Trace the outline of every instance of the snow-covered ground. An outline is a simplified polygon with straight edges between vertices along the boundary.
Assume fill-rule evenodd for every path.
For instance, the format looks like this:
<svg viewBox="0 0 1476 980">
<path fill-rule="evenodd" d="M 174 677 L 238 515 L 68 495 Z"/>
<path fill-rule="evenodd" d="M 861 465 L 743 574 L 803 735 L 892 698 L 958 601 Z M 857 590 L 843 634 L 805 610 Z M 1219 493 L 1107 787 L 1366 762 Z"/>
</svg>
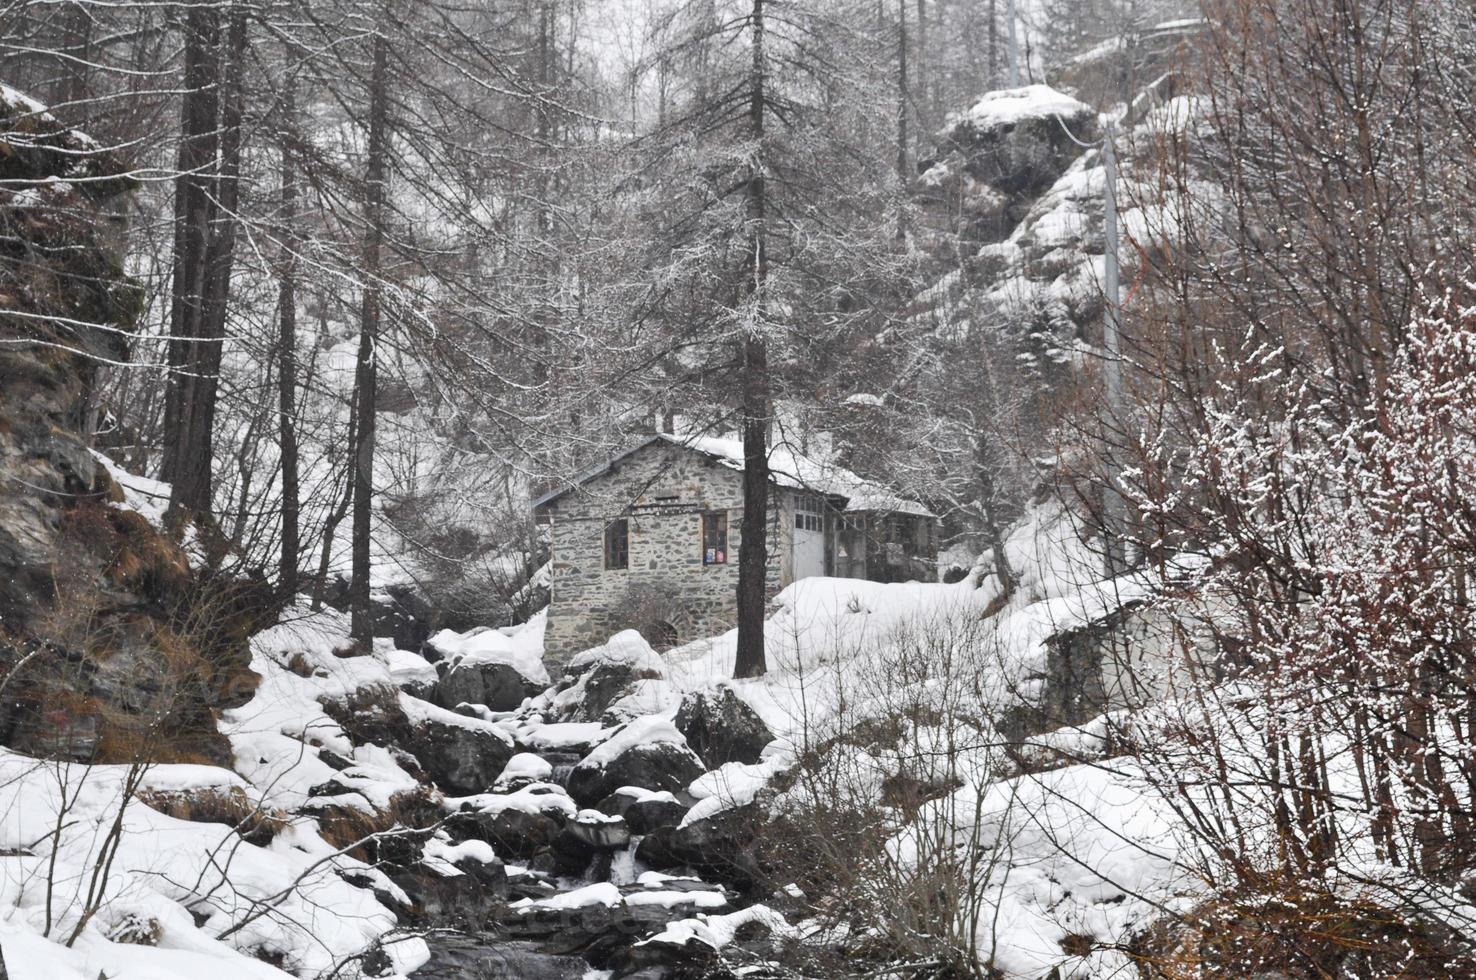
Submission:
<svg viewBox="0 0 1476 980">
<path fill-rule="evenodd" d="M 793 806 L 799 797 L 763 794 L 805 751 L 848 724 L 922 702 L 940 717 L 911 725 L 902 748 L 869 753 L 837 743 L 829 763 L 863 773 L 875 795 L 886 778 L 944 744 L 959 786 L 926 803 L 887 845 L 898 868 L 938 859 L 938 846 L 983 855 L 978 947 L 1007 977 L 1034 978 L 1059 966 L 1075 977 L 1109 976 L 1123 961 L 1106 952 L 1073 958 L 1060 940 L 1084 935 L 1105 946 L 1124 941 L 1163 908 L 1192 899 L 1173 823 L 1132 765 L 1076 765 L 1027 776 L 1003 770 L 991 712 L 1037 690 L 1051 633 L 1095 618 L 1141 591 L 1133 582 L 1095 583 L 1096 557 L 1062 509 L 1043 504 L 1018 526 L 1006 546 L 1019 586 L 1006 600 L 986 567 L 954 585 L 806 578 L 777 596 L 767 623 L 769 672 L 757 679 L 731 680 L 736 637 L 730 632 L 658 655 L 633 631 L 576 658 L 575 669 L 624 662 L 638 679 L 599 721 L 564 721 L 587 691 L 580 685 L 530 698 L 520 710 L 467 717 L 406 693 L 436 683 L 437 669 L 420 656 L 381 640 L 369 656 L 349 656 L 348 619 L 337 612 L 294 609 L 251 642 L 252 668 L 262 679 L 252 699 L 219 719 L 235 755 L 234 771 L 203 766 L 120 767 L 54 764 L 5 753 L 0 760 L 0 943 L 13 976 L 173 978 L 211 973 L 222 978 L 353 976 L 362 951 L 383 942 L 396 975 L 406 975 L 428 956 L 424 940 L 401 932 L 395 913 L 374 895 L 406 898 L 388 877 L 326 841 L 321 819 L 333 808 L 380 814 L 422 785 L 404 746 L 368 742 L 344 730 L 329 706 L 388 699 L 413 724 L 431 723 L 492 738 L 516 751 L 484 794 L 435 799 L 444 812 L 471 811 L 491 819 L 508 810 L 594 824 L 611 819 L 572 803 L 542 753 L 579 756 L 595 769 L 635 748 L 686 742 L 673 723 L 684 695 L 727 687 L 755 710 L 776 737 L 756 763 L 728 763 L 693 780 L 681 794 L 641 791 L 642 801 L 687 807 L 681 828 L 762 798 Z M 733 910 L 722 892 L 666 888 L 625 854 L 616 877 L 514 905 L 512 910 L 576 910 L 591 904 L 656 905 L 693 917 L 671 923 L 661 935 L 720 946 L 749 919 L 791 938 L 806 934 L 767 909 Z M 447 666 L 509 665 L 539 685 L 551 683 L 540 659 L 543 615 L 519 627 L 438 633 L 430 645 Z M 268 839 L 248 843 L 228 825 L 179 818 L 168 800 L 229 796 L 273 825 Z M 454 840 L 439 831 L 426 846 L 425 865 L 452 876 L 460 863 L 501 858 L 485 840 Z M 948 713 L 972 705 L 971 741 L 948 729 Z M 1101 736 L 1085 731 L 1060 733 L 1051 745 L 1079 745 Z M 124 492 L 144 495 L 150 488 L 133 480 Z M 122 806 L 131 779 L 136 798 Z"/>
</svg>

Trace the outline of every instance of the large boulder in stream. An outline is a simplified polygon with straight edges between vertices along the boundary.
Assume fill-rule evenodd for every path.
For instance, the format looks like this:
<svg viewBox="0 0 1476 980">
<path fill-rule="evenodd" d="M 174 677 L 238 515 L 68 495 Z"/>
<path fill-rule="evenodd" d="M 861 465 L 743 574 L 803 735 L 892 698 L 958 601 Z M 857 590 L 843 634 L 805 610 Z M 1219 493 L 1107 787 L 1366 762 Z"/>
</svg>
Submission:
<svg viewBox="0 0 1476 980">
<path fill-rule="evenodd" d="M 553 716 L 565 722 L 599 722 L 608 726 L 621 724 L 645 715 L 660 713 L 675 704 L 677 697 L 666 677 L 664 662 L 637 630 L 627 630 L 615 635 L 605 644 L 580 653 L 565 666 L 564 680 L 551 705 Z"/>
<path fill-rule="evenodd" d="M 727 685 L 710 690 L 689 692 L 682 700 L 673 723 L 709 770 L 731 762 L 757 763 L 765 747 L 774 740 L 774 734 L 754 709 Z"/>
<path fill-rule="evenodd" d="M 519 707 L 526 698 L 536 696 L 549 686 L 550 678 L 537 651 L 527 647 L 495 629 L 479 628 L 463 634 L 444 629 L 428 640 L 429 652 L 439 656 L 446 667 L 432 693 L 432 700 L 443 707 L 453 709 L 462 704 L 481 705 L 492 711 L 510 711 Z"/>
<path fill-rule="evenodd" d="M 501 853 L 524 860 L 552 846 L 559 837 L 564 825 L 576 815 L 577 808 L 559 785 L 535 783 L 508 794 L 489 793 L 447 800 L 446 805 L 454 811 L 448 821 L 456 832 L 463 836 L 474 836 L 489 842 Z"/>
<path fill-rule="evenodd" d="M 453 794 L 475 794 L 487 790 L 499 776 L 516 751 L 512 737 L 491 723 L 452 712 L 408 695 L 402 695 L 400 701 L 409 725 L 408 734 L 402 743 L 415 757 L 425 771 L 443 790 Z"/>
<path fill-rule="evenodd" d="M 597 809 L 607 814 L 624 818 L 632 835 L 645 835 L 662 827 L 675 827 L 682 819 L 688 808 L 672 792 L 646 790 L 639 787 L 623 786 L 612 793 L 599 803 Z"/>
<path fill-rule="evenodd" d="M 570 773 L 567 785 L 570 795 L 583 806 L 594 807 L 618 788 L 632 786 L 655 791 L 681 792 L 706 769 L 701 760 L 688 746 L 685 739 L 672 723 L 660 717 L 644 717 L 631 722 L 588 754 Z"/>
</svg>

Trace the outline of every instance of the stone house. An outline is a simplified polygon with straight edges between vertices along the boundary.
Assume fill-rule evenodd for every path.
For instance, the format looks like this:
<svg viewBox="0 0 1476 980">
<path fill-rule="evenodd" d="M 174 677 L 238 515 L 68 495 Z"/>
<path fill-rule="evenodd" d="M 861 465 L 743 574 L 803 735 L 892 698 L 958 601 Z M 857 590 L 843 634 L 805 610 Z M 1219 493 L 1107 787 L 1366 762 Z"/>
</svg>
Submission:
<svg viewBox="0 0 1476 980">
<path fill-rule="evenodd" d="M 637 628 L 659 649 L 725 631 L 735 626 L 739 552 L 743 543 L 743 450 L 738 440 L 656 434 L 534 501 L 535 517 L 549 527 L 551 556 L 545 657 L 557 663 L 625 628 Z M 766 589 L 770 597 L 799 578 L 823 575 L 890 581 L 930 579 L 936 575 L 936 518 L 922 505 L 894 495 L 846 471 L 778 445 L 771 453 L 772 486 L 767 527 L 769 558 Z"/>
</svg>

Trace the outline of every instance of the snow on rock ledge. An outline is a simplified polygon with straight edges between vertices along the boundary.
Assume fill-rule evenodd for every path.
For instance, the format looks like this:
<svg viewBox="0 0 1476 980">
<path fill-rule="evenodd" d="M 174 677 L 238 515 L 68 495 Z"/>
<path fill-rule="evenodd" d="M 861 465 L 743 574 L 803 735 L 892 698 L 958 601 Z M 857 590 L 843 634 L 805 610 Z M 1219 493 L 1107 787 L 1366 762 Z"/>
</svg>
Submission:
<svg viewBox="0 0 1476 980">
<path fill-rule="evenodd" d="M 1091 108 L 1082 102 L 1047 85 L 1034 84 L 1016 88 L 993 91 L 985 94 L 974 106 L 962 114 L 962 118 L 978 130 L 995 129 L 1002 126 L 1019 124 L 1021 121 L 1057 117 L 1067 120 L 1092 114 Z"/>
</svg>

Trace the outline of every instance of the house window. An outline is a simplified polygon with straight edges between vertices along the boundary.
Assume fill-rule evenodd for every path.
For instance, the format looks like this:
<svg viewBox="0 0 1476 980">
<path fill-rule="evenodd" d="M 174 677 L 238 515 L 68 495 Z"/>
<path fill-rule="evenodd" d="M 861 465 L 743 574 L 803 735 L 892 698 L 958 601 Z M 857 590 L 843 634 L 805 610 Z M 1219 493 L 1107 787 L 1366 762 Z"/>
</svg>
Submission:
<svg viewBox="0 0 1476 980">
<path fill-rule="evenodd" d="M 604 544 L 605 569 L 626 569 L 629 563 L 629 523 L 627 519 L 621 518 L 610 523 L 605 527 Z"/>
<path fill-rule="evenodd" d="M 728 553 L 728 515 L 724 512 L 702 514 L 702 541 L 704 565 L 726 564 Z"/>
<path fill-rule="evenodd" d="M 795 506 L 795 526 L 797 530 L 819 531 L 823 530 L 823 519 L 821 511 L 821 502 L 817 497 L 796 497 Z"/>
</svg>

